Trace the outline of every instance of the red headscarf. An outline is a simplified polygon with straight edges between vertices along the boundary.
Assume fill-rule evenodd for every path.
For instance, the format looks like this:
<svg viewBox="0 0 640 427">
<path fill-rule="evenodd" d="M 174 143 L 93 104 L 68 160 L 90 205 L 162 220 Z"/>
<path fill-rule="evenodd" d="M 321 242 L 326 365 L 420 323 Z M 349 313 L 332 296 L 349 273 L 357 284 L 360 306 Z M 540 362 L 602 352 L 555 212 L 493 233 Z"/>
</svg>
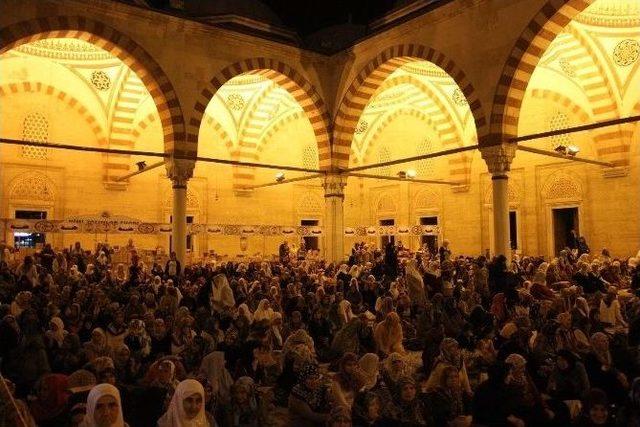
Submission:
<svg viewBox="0 0 640 427">
<path fill-rule="evenodd" d="M 70 394 L 67 389 L 68 385 L 67 376 L 62 374 L 46 374 L 40 378 L 37 400 L 31 402 L 30 407 L 31 412 L 36 422 L 40 422 L 54 418 L 62 413 L 66 407 L 67 401 Z"/>
</svg>

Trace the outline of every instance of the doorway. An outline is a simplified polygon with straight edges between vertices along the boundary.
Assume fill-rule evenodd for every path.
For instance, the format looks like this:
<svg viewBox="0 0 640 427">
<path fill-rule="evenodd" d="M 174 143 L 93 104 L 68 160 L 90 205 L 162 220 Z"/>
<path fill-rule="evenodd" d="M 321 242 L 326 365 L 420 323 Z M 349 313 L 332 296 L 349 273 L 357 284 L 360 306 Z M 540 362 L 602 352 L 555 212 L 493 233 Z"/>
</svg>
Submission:
<svg viewBox="0 0 640 427">
<path fill-rule="evenodd" d="M 518 224 L 517 211 L 509 211 L 509 225 L 510 247 L 513 251 L 518 249 Z"/>
<path fill-rule="evenodd" d="M 319 238 L 316 236 L 303 236 L 303 240 L 305 244 L 305 248 L 308 250 L 319 250 Z M 300 226 L 319 226 L 319 220 L 314 220 L 304 219 L 300 221 Z"/>
<path fill-rule="evenodd" d="M 579 212 L 577 207 L 573 207 L 569 208 L 558 208 L 552 209 L 553 221 L 553 229 L 554 249 L 556 256 L 562 250 L 568 246 L 569 240 L 571 235 L 571 231 L 574 230 L 579 236 Z"/>
<path fill-rule="evenodd" d="M 192 252 L 194 249 L 194 245 L 193 236 L 189 233 L 187 233 L 186 238 L 186 248 L 187 252 Z M 194 216 L 192 215 L 187 215 L 186 218 L 186 223 L 191 225 L 194 221 Z M 173 252 L 173 248 L 172 235 L 169 235 L 169 253 Z M 172 223 L 172 214 L 169 218 L 170 223 Z"/>
<path fill-rule="evenodd" d="M 45 245 L 46 237 L 44 233 L 15 232 L 13 233 L 14 241 L 14 248 L 39 248 Z M 23 210 L 15 210 L 15 219 L 32 220 L 43 220 L 47 218 L 47 211 Z"/>
<path fill-rule="evenodd" d="M 421 235 L 421 247 L 426 244 L 428 249 L 431 254 L 436 254 L 438 250 L 438 235 Z M 438 216 L 429 216 L 427 217 L 420 217 L 420 225 L 424 225 L 437 226 L 438 224 Z"/>
<path fill-rule="evenodd" d="M 386 236 L 381 236 L 381 249 L 384 250 L 384 249 L 388 243 L 396 244 L 395 243 L 395 236 L 393 235 L 384 235 Z M 395 225 L 395 220 L 393 219 L 383 219 L 379 220 L 379 225 L 382 226 L 391 226 Z"/>
</svg>

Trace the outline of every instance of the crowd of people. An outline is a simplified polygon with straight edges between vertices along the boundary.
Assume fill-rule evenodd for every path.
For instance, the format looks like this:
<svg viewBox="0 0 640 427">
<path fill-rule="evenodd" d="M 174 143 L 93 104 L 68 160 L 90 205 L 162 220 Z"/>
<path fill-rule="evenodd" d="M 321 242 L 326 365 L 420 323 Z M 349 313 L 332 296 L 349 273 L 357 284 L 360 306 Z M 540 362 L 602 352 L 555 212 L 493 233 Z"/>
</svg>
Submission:
<svg viewBox="0 0 640 427">
<path fill-rule="evenodd" d="M 68 426 L 251 427 L 275 425 L 348 427 L 393 426 L 640 426 L 640 256 L 616 259 L 605 249 L 596 254 L 568 248 L 549 261 L 541 257 L 469 257 L 457 255 L 447 242 L 433 255 L 427 248 L 414 252 L 391 242 L 382 250 L 358 242 L 345 263 L 332 264 L 281 245 L 277 261 L 213 262 L 182 266 L 174 254 L 165 264 L 144 265 L 133 248 L 129 265 L 111 263 L 111 249 L 105 244 L 87 252 L 79 244 L 59 252 L 48 245 L 33 255 L 16 260 L 4 244 L 0 269 L 0 426 Z"/>
</svg>

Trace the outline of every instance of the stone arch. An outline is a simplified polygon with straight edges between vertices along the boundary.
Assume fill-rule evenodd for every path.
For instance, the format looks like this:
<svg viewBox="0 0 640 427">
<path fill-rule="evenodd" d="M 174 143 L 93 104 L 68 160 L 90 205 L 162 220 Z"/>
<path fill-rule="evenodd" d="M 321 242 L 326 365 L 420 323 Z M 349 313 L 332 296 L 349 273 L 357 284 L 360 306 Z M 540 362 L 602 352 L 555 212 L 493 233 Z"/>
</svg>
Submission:
<svg viewBox="0 0 640 427">
<path fill-rule="evenodd" d="M 183 156 L 195 157 L 197 154 L 196 145 L 185 141 L 185 130 L 183 114 L 178 97 L 170 81 L 159 65 L 148 52 L 126 35 L 102 23 L 79 16 L 56 16 L 25 21 L 0 28 L 0 54 L 20 45 L 47 38 L 75 38 L 89 42 L 117 57 L 133 71 L 142 80 L 155 103 L 163 127 L 165 152 Z"/>
<path fill-rule="evenodd" d="M 486 132 L 487 122 L 480 102 L 473 86 L 468 80 L 463 71 L 451 60 L 441 53 L 431 48 L 415 44 L 403 44 L 390 47 L 379 54 L 366 65 L 362 69 L 348 88 L 341 102 L 335 119 L 334 132 L 333 155 L 335 166 L 342 168 L 348 168 L 352 136 L 362 113 L 371 98 L 387 77 L 397 69 L 405 64 L 418 61 L 429 61 L 442 69 L 455 81 L 467 100 L 474 118 L 479 139 L 483 139 Z"/>
<path fill-rule="evenodd" d="M 435 190 L 431 188 L 424 188 L 415 195 L 413 199 L 413 211 L 414 213 L 421 210 L 439 209 L 441 199 Z"/>
<path fill-rule="evenodd" d="M 531 97 L 535 99 L 549 100 L 563 107 L 577 117 L 581 121 L 586 123 L 591 120 L 591 115 L 579 105 L 575 103 L 569 98 L 555 91 L 543 89 L 535 89 L 531 91 Z"/>
<path fill-rule="evenodd" d="M 570 23 L 573 18 L 589 6 L 595 0 L 548 0 L 545 4 L 529 23 L 516 42 L 503 68 L 495 93 L 491 119 L 489 140 L 499 141 L 516 137 L 517 131 L 518 118 L 527 86 L 536 67 L 547 48 L 559 33 Z"/>
<path fill-rule="evenodd" d="M 395 200 L 394 195 L 388 192 L 384 192 L 377 198 L 375 207 L 375 211 L 377 215 L 384 214 L 394 214 L 397 212 L 397 208 Z"/>
<path fill-rule="evenodd" d="M 21 83 L 12 83 L 0 86 L 0 98 L 8 95 L 20 93 L 41 93 L 50 96 L 63 102 L 79 114 L 91 128 L 92 131 L 99 145 L 107 145 L 108 141 L 106 134 L 96 119 L 79 100 L 65 92 L 53 86 L 39 82 L 23 82 Z"/>
<path fill-rule="evenodd" d="M 306 79 L 303 75 L 288 65 L 274 59 L 261 57 L 248 59 L 231 64 L 216 74 L 201 92 L 195 105 L 193 115 L 189 122 L 189 131 L 186 139 L 191 143 L 197 144 L 199 128 L 207 106 L 219 88 L 226 82 L 234 77 L 245 74 L 256 74 L 265 77 L 289 92 L 304 111 L 311 124 L 317 139 L 319 153 L 320 167 L 326 170 L 330 165 L 331 155 L 329 131 L 330 127 L 330 121 L 324 102 L 315 89 Z"/>
<path fill-rule="evenodd" d="M 55 201 L 57 191 L 52 181 L 46 174 L 32 170 L 19 175 L 12 180 L 9 186 L 9 198 L 15 200 L 42 201 L 51 203 Z"/>
<path fill-rule="evenodd" d="M 547 200 L 582 200 L 582 187 L 579 181 L 574 177 L 563 171 L 558 171 L 549 176 L 546 180 L 541 191 L 543 198 Z"/>
</svg>

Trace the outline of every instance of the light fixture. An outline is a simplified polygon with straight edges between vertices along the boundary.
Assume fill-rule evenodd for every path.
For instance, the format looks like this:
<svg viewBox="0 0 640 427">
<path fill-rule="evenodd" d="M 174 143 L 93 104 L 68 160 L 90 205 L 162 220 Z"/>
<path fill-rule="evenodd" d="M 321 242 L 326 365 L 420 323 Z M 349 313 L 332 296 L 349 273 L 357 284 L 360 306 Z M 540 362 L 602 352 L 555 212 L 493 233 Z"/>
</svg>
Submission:
<svg viewBox="0 0 640 427">
<path fill-rule="evenodd" d="M 399 171 L 397 174 L 400 179 L 406 179 L 407 177 L 407 173 L 404 171 Z"/>
<path fill-rule="evenodd" d="M 146 167 L 147 166 L 145 161 L 139 161 L 141 162 L 137 162 L 136 164 L 138 168 L 138 171 L 141 171 L 145 169 Z"/>
<path fill-rule="evenodd" d="M 414 179 L 417 175 L 417 174 L 416 170 L 412 169 L 408 169 L 406 172 L 406 178 L 409 179 Z"/>
<path fill-rule="evenodd" d="M 285 180 L 285 174 L 282 172 L 280 172 L 276 174 L 275 178 L 276 182 L 281 182 Z"/>
<path fill-rule="evenodd" d="M 555 151 L 560 154 L 566 155 L 567 153 L 567 147 L 563 145 L 559 145 L 555 147 L 554 150 Z"/>
<path fill-rule="evenodd" d="M 567 155 L 572 156 L 572 157 L 577 155 L 580 150 L 581 149 L 577 146 L 575 145 L 571 145 L 567 147 L 566 152 Z"/>
</svg>

